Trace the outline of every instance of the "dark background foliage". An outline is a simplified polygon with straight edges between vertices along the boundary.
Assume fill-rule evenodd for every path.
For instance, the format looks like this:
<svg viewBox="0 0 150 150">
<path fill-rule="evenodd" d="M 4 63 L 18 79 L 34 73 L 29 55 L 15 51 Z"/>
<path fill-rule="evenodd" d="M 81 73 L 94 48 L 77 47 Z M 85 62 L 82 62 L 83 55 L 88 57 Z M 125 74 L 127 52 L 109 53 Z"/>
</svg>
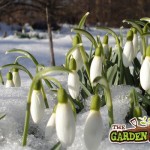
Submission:
<svg viewBox="0 0 150 150">
<path fill-rule="evenodd" d="M 10 24 L 11 23 L 16 23 L 23 24 L 27 22 L 31 24 L 32 25 L 37 26 L 42 28 L 46 27 L 46 14 L 45 16 L 46 7 L 50 8 L 49 9 L 50 18 L 51 24 L 55 27 L 57 22 L 58 23 L 67 23 L 74 24 L 78 23 L 83 14 L 89 10 L 90 14 L 87 21 L 87 25 L 93 25 L 95 26 L 96 24 L 109 26 L 110 27 L 120 27 L 122 24 L 122 20 L 125 19 L 138 19 L 142 17 L 150 17 L 150 0 L 0 0 L 0 21 L 6 22 Z"/>
</svg>

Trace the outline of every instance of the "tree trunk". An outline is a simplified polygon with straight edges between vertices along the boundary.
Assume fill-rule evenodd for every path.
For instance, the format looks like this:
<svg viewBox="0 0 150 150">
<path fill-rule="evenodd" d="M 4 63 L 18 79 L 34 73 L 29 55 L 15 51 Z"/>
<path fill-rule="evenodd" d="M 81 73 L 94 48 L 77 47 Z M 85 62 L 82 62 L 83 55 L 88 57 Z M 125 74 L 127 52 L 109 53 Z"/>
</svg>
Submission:
<svg viewBox="0 0 150 150">
<path fill-rule="evenodd" d="M 50 18 L 49 13 L 48 7 L 46 7 L 46 14 L 47 24 L 48 34 L 49 40 L 50 54 L 50 59 L 51 57 L 50 61 L 52 66 L 55 66 L 55 62 L 54 53 L 53 44 L 52 35 L 51 22 Z"/>
</svg>

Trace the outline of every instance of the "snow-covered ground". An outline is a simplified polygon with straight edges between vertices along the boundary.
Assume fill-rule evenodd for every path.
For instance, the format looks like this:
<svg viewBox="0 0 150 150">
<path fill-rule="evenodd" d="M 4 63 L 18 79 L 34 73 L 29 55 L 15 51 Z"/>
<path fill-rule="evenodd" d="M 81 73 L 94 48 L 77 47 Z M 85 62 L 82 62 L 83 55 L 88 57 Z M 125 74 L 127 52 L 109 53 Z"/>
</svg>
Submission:
<svg viewBox="0 0 150 150">
<path fill-rule="evenodd" d="M 6 113 L 6 117 L 0 120 L 0 150 L 47 150 L 51 148 L 55 145 L 58 140 L 55 133 L 50 140 L 46 140 L 44 136 L 45 134 L 45 127 L 52 111 L 53 106 L 56 102 L 56 95 L 46 88 L 47 98 L 51 109 L 45 110 L 45 114 L 43 120 L 37 125 L 34 124 L 31 118 L 30 122 L 28 140 L 27 146 L 24 149 L 21 145 L 25 114 L 27 96 L 31 80 L 24 72 L 20 71 L 22 83 L 22 87 L 16 88 L 6 88 L 2 85 L 0 85 L 0 112 Z M 11 63 L 13 63 L 17 55 L 18 54 L 9 54 L 5 55 L 5 51 L 13 48 L 22 49 L 26 50 L 33 54 L 40 64 L 44 64 L 46 66 L 50 66 L 50 55 L 49 50 L 48 39 L 40 39 L 42 40 L 34 39 L 20 39 L 13 35 L 12 34 L 11 30 L 9 30 L 9 36 L 5 38 L 0 38 L 0 66 Z M 111 90 L 113 99 L 114 113 L 115 123 L 121 124 L 122 123 L 126 123 L 124 119 L 129 109 L 129 101 L 128 96 L 131 86 L 119 86 L 111 87 Z M 71 27 L 67 25 L 63 25 L 63 27 L 61 31 L 53 33 L 53 37 L 55 54 L 56 64 L 61 66 L 64 62 L 66 52 L 71 48 L 72 44 L 71 39 L 74 34 L 69 31 Z M 100 149 L 110 150 L 125 150 L 136 149 L 140 150 L 144 149 L 146 150 L 150 149 L 148 143 L 142 144 L 111 144 L 108 138 L 109 132 L 107 116 L 107 110 L 106 106 L 101 108 L 101 113 L 105 129 L 104 130 L 104 135 L 102 141 L 100 141 Z M 83 131 L 85 120 L 88 114 L 89 106 L 89 97 L 87 100 L 87 107 L 81 113 L 77 115 L 76 137 L 72 146 L 67 149 L 71 150 L 86 150 L 83 139 Z M 35 67 L 33 63 L 27 59 L 23 58 L 25 59 L 20 60 L 20 64 L 22 64 L 28 68 L 35 75 Z M 63 85 L 66 87 L 67 74 L 56 74 L 55 77 L 60 79 Z M 100 34 L 102 36 L 106 33 L 95 29 L 96 28 L 90 28 L 89 32 L 90 32 L 94 35 Z M 87 38 L 83 37 L 83 42 L 87 51 L 89 51 L 91 44 Z M 2 71 L 3 76 L 5 76 L 8 70 L 7 68 Z M 110 42 L 113 47 L 114 44 L 114 39 L 110 37 Z M 116 28 L 115 31 L 120 32 Z M 7 30 L 10 28 L 9 27 L 5 29 Z M 123 31 L 126 33 L 126 30 Z"/>
</svg>

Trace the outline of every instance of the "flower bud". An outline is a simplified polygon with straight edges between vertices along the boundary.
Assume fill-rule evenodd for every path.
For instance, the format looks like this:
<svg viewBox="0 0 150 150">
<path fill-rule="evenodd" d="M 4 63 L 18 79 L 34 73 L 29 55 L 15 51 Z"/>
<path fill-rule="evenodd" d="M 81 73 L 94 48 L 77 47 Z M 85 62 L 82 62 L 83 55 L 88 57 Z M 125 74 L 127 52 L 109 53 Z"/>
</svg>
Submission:
<svg viewBox="0 0 150 150">
<path fill-rule="evenodd" d="M 45 138 L 48 140 L 50 140 L 50 139 L 54 133 L 55 131 L 55 122 L 56 114 L 57 113 L 53 112 L 46 126 L 45 134 Z"/>
<path fill-rule="evenodd" d="M 74 58 L 73 57 L 70 61 L 69 69 L 73 71 L 70 73 L 69 72 L 68 79 L 68 89 L 70 94 L 73 99 L 76 99 L 78 97 L 80 88 L 80 84 L 79 77 L 76 71 L 75 72 L 76 66 L 76 62 Z"/>
<path fill-rule="evenodd" d="M 30 108 L 31 116 L 33 120 L 34 123 L 39 123 L 42 118 L 44 114 L 44 101 L 43 96 L 41 90 L 41 81 L 39 81 L 35 84 L 34 89 L 32 92 L 31 100 L 31 104 Z"/>
<path fill-rule="evenodd" d="M 16 68 L 14 68 L 12 73 L 13 75 L 13 80 L 15 87 L 20 87 L 21 85 L 21 80 L 18 69 Z"/>
<path fill-rule="evenodd" d="M 107 57 L 108 59 L 109 54 L 109 50 L 108 39 L 108 35 L 105 35 L 103 39 L 103 50 L 106 58 Z"/>
<path fill-rule="evenodd" d="M 134 57 L 136 57 L 138 50 L 138 39 L 137 30 L 134 28 L 132 29 L 133 33 L 133 41 L 134 53 Z"/>
<path fill-rule="evenodd" d="M 80 70 L 82 68 L 83 64 L 82 56 L 81 55 L 79 47 L 78 49 L 74 50 L 72 54 L 73 57 L 76 61 L 76 70 Z M 73 39 L 73 46 L 74 46 L 80 43 L 79 37 L 76 35 Z"/>
<path fill-rule="evenodd" d="M 11 72 L 8 72 L 7 75 L 7 80 L 5 86 L 6 88 L 10 87 L 14 87 L 13 79 L 12 81 L 13 76 Z"/>
<path fill-rule="evenodd" d="M 72 145 L 73 142 L 75 137 L 75 119 L 70 103 L 68 101 L 67 95 L 64 89 L 59 89 L 58 92 L 57 96 L 58 100 L 58 102 L 56 110 L 56 131 L 58 138 L 60 141 L 63 147 L 66 148 Z"/>
<path fill-rule="evenodd" d="M 134 56 L 134 49 L 132 39 L 133 41 L 133 33 L 130 29 L 130 31 L 128 31 L 127 36 L 127 40 L 124 47 L 122 55 L 123 61 L 123 63 L 125 67 L 129 67 L 129 66 L 133 60 Z"/>
<path fill-rule="evenodd" d="M 146 56 L 142 64 L 140 71 L 140 82 L 143 89 L 146 90 L 146 91 L 150 89 L 150 46 L 148 46 L 146 50 Z"/>
<path fill-rule="evenodd" d="M 92 61 L 90 68 L 90 79 L 93 84 L 94 79 L 99 76 L 101 76 L 102 70 L 102 60 L 101 53 L 101 49 L 99 46 L 96 50 L 95 55 Z"/>
<path fill-rule="evenodd" d="M 89 150 L 97 150 L 100 144 L 100 142 L 103 136 L 103 123 L 100 113 L 99 109 L 100 107 L 100 99 L 98 95 L 94 95 L 92 98 L 91 106 L 89 115 L 88 116 L 85 123 L 84 134 L 84 139 L 86 147 Z"/>
</svg>

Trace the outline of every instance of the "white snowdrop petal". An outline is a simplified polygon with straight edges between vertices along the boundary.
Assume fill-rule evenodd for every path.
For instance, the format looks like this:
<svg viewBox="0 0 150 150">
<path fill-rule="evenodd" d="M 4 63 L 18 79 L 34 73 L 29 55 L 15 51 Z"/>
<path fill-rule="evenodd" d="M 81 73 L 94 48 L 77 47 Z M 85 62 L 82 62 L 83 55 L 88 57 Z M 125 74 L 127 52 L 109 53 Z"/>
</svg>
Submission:
<svg viewBox="0 0 150 150">
<path fill-rule="evenodd" d="M 59 139 L 63 147 L 67 147 L 71 146 L 74 140 L 75 136 L 75 132 L 76 128 L 75 123 L 75 118 L 73 112 L 71 108 L 71 105 L 68 103 L 58 103 L 56 111 L 56 132 Z"/>
<path fill-rule="evenodd" d="M 84 134 L 84 138 L 85 144 L 88 150 L 97 150 L 100 144 L 103 134 L 103 124 L 101 116 L 99 111 L 90 111 L 90 112 L 87 118 L 85 123 Z"/>
<path fill-rule="evenodd" d="M 96 77 L 101 76 L 102 68 L 102 58 L 98 56 L 94 56 L 94 57 L 91 64 L 90 71 L 90 79 L 92 83 Z"/>
<path fill-rule="evenodd" d="M 68 78 L 68 89 L 70 94 L 73 99 L 76 99 L 78 97 L 80 88 L 79 76 L 78 76 L 77 72 L 71 72 L 73 73 L 69 73 Z"/>
<path fill-rule="evenodd" d="M 21 79 L 19 73 L 20 72 L 14 72 L 12 73 L 13 75 L 13 80 L 15 87 L 20 87 L 21 85 Z"/>
<path fill-rule="evenodd" d="M 127 41 L 124 47 L 124 49 L 122 55 L 123 59 L 123 63 L 125 67 L 129 67 L 129 66 L 131 63 L 134 57 L 134 51 L 133 42 L 131 41 Z"/>
<path fill-rule="evenodd" d="M 54 133 L 55 131 L 55 120 L 56 114 L 54 113 L 53 112 L 46 126 L 45 133 L 45 137 L 47 140 L 51 140 L 50 139 Z"/>
<path fill-rule="evenodd" d="M 13 87 L 14 87 L 14 84 L 12 80 L 7 80 L 5 86 L 6 88 Z"/>
<path fill-rule="evenodd" d="M 73 51 L 72 55 L 73 57 L 76 61 L 77 66 L 76 70 L 78 70 L 82 68 L 83 64 L 83 62 L 81 54 L 79 50 L 77 49 Z"/>
<path fill-rule="evenodd" d="M 141 85 L 144 90 L 149 90 L 150 88 L 150 58 L 149 57 L 145 57 L 145 58 L 141 67 L 140 74 L 140 81 Z"/>
<path fill-rule="evenodd" d="M 107 44 L 103 44 L 104 55 L 105 54 L 107 57 L 109 54 L 109 45 Z"/>
<path fill-rule="evenodd" d="M 44 102 L 43 97 L 41 91 L 33 90 L 32 96 L 31 99 L 31 103 L 30 110 L 32 118 L 34 122 L 35 123 L 39 123 L 44 114 Z"/>
</svg>

